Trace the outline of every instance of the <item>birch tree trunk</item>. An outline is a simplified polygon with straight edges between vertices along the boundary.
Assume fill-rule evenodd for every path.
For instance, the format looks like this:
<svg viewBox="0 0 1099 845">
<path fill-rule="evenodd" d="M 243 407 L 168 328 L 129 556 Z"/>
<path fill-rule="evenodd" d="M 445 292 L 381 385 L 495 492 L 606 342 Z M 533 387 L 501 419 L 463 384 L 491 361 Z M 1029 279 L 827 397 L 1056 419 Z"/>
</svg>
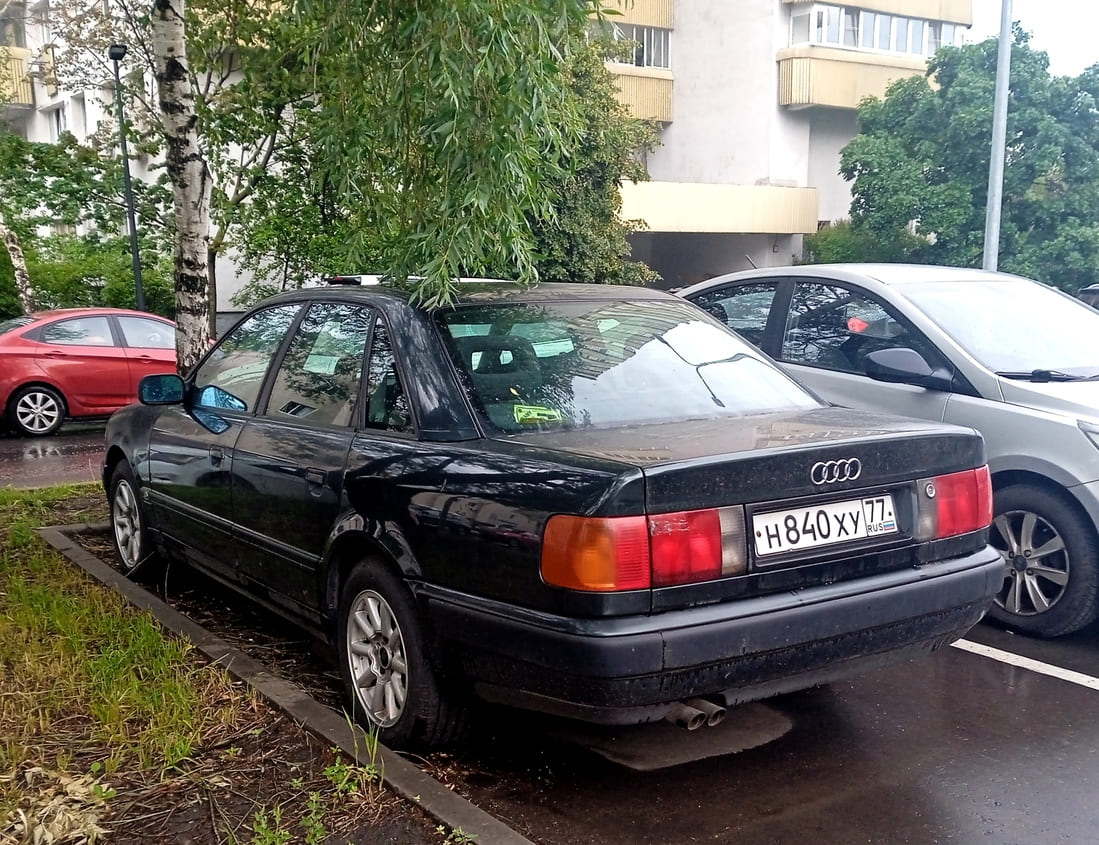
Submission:
<svg viewBox="0 0 1099 845">
<path fill-rule="evenodd" d="M 2 213 L 0 213 L 0 233 L 14 269 L 15 284 L 21 305 L 25 314 L 31 313 L 36 309 L 34 292 L 27 269 L 24 255 L 18 235 L 8 226 Z"/>
<path fill-rule="evenodd" d="M 177 356 L 179 373 L 187 372 L 207 348 L 209 338 L 208 251 L 210 228 L 211 175 L 199 144 L 194 97 L 188 70 L 185 42 L 185 0 L 152 0 L 152 41 L 156 65 L 156 76 L 166 144 L 166 168 L 173 187 L 176 242 L 174 253 L 174 278 L 177 332 Z"/>
</svg>

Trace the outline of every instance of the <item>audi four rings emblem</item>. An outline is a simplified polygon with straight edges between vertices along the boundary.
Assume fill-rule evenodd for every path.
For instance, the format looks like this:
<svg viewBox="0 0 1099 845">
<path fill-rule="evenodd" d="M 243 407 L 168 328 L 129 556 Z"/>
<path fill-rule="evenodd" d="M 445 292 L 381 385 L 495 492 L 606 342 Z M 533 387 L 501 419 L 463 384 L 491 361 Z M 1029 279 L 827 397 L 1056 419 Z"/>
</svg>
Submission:
<svg viewBox="0 0 1099 845">
<path fill-rule="evenodd" d="M 862 465 L 858 458 L 850 458 L 848 459 L 822 462 L 818 462 L 812 466 L 810 473 L 811 481 L 817 485 L 831 484 L 843 481 L 854 481 L 861 475 Z"/>
</svg>

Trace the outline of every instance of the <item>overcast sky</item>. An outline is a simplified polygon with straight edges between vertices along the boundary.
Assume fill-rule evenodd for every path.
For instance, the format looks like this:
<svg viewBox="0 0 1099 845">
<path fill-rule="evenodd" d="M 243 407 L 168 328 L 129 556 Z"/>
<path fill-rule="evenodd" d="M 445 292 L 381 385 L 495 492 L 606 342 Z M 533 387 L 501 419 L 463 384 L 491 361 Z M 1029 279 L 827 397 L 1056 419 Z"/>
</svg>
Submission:
<svg viewBox="0 0 1099 845">
<path fill-rule="evenodd" d="M 1092 64 L 1099 63 L 1099 4 L 1093 0 L 1013 0 L 1011 17 L 1032 35 L 1031 46 L 1048 53 L 1050 60 L 1050 71 L 1055 75 L 1076 75 Z M 972 42 L 999 35 L 1002 0 L 973 0 L 973 25 L 969 35 Z"/>
</svg>

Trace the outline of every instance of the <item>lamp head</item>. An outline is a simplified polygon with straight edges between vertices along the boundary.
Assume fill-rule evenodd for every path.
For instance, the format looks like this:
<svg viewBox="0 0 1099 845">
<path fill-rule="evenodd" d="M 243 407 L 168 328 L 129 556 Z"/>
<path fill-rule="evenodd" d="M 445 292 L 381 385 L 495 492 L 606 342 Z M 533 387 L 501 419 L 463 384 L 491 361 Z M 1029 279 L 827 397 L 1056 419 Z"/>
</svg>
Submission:
<svg viewBox="0 0 1099 845">
<path fill-rule="evenodd" d="M 127 50 L 127 45 L 123 44 L 111 44 L 108 49 L 108 55 L 109 59 L 115 62 L 121 61 L 126 56 Z"/>
</svg>

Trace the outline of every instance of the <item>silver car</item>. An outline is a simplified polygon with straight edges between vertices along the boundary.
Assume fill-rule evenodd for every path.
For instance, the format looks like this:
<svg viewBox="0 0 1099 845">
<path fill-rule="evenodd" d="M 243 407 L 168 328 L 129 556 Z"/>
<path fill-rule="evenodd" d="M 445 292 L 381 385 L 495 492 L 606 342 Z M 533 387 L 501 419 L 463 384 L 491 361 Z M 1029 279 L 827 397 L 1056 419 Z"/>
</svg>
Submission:
<svg viewBox="0 0 1099 845">
<path fill-rule="evenodd" d="M 1080 630 L 1099 614 L 1099 312 L 1058 290 L 1032 280 L 1002 273 L 934 266 L 850 264 L 770 268 L 723 275 L 679 292 L 771 354 L 795 377 L 832 403 L 972 426 L 984 434 L 994 489 L 993 541 L 1005 561 L 1005 582 L 989 615 L 1017 630 L 1052 637 Z"/>
</svg>

